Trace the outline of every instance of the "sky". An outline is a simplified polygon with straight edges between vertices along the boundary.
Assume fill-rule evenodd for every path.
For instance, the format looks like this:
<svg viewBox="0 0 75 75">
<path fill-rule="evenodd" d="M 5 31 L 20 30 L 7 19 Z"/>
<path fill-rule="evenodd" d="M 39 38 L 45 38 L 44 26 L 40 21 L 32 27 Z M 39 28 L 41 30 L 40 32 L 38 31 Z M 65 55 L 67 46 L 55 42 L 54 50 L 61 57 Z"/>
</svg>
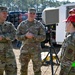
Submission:
<svg viewBox="0 0 75 75">
<path fill-rule="evenodd" d="M 75 2 L 75 0 L 68 0 L 71 2 Z M 66 0 L 57 0 L 60 1 L 68 1 Z"/>
</svg>

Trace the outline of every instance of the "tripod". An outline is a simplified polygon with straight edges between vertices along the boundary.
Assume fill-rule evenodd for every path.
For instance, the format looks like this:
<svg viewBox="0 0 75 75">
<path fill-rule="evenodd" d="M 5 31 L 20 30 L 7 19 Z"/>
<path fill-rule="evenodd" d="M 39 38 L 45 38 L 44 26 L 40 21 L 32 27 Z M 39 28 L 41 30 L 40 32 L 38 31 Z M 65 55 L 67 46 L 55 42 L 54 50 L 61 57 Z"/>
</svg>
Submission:
<svg viewBox="0 0 75 75">
<path fill-rule="evenodd" d="M 50 25 L 50 33 L 49 34 L 50 34 L 50 38 L 49 38 L 49 51 L 46 57 L 44 58 L 44 62 L 50 53 L 50 61 L 49 61 L 49 64 L 51 64 L 51 72 L 52 72 L 52 75 L 56 75 L 54 74 L 54 69 L 53 69 L 54 63 L 53 63 L 53 51 L 54 51 L 55 55 L 56 55 L 56 59 L 57 59 L 57 64 L 60 63 L 58 56 L 57 56 L 57 54 L 53 46 L 53 43 L 52 43 L 52 30 Z M 52 50 L 54 50 L 52 51 Z"/>
</svg>

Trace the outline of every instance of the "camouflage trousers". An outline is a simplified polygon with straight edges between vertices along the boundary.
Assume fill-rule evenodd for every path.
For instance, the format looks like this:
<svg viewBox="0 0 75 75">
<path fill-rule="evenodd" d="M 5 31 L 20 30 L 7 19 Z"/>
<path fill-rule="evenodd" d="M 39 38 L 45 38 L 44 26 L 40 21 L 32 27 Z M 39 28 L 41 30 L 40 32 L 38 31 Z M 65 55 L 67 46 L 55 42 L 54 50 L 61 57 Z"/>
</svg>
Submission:
<svg viewBox="0 0 75 75">
<path fill-rule="evenodd" d="M 67 73 L 65 72 L 62 73 L 61 71 L 59 75 L 75 75 L 75 73 L 71 72 L 69 74 L 65 74 Z"/>
<path fill-rule="evenodd" d="M 5 70 L 5 75 L 17 75 L 17 69 L 15 61 L 13 59 L 9 59 L 7 63 L 6 63 L 2 61 L 0 61 L 0 75 L 4 75 L 3 74 Z"/>
<path fill-rule="evenodd" d="M 17 75 L 17 64 L 16 64 L 15 56 L 13 51 L 10 45 L 8 46 L 8 44 L 0 44 L 0 75 L 3 75 L 4 72 L 5 70 L 5 75 Z M 9 48 L 8 47 L 9 47 Z"/>
<path fill-rule="evenodd" d="M 33 63 L 33 70 L 34 70 L 34 75 L 41 75 L 41 59 L 40 59 L 41 58 L 41 55 L 38 52 L 33 52 L 33 51 L 31 52 L 30 53 L 28 52 L 28 53 L 25 53 L 23 52 L 23 53 L 22 52 L 20 56 L 21 69 L 20 72 L 21 72 L 21 75 L 28 75 L 28 64 L 31 58 Z M 33 52 L 33 53 L 32 53 Z"/>
<path fill-rule="evenodd" d="M 60 71 L 59 75 L 75 75 L 75 69 L 71 69 L 68 73 L 67 70 L 65 72 L 64 69 Z"/>
</svg>

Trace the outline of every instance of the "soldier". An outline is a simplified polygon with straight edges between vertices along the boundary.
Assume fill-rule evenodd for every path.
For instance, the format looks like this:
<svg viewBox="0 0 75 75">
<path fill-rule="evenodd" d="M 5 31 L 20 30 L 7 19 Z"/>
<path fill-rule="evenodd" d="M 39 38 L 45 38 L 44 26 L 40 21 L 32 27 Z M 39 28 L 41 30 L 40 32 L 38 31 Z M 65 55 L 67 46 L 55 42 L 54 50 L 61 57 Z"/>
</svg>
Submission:
<svg viewBox="0 0 75 75">
<path fill-rule="evenodd" d="M 64 41 L 61 48 L 62 49 L 61 52 L 61 61 L 60 59 L 61 63 L 61 67 L 60 74 L 58 75 L 75 75 L 75 15 L 73 15 L 69 16 L 66 20 L 66 32 L 69 33 L 69 34 Z"/>
<path fill-rule="evenodd" d="M 75 15 L 75 8 L 71 8 L 73 9 L 70 9 L 68 13 L 69 13 L 69 16 L 74 15 Z M 60 59 L 61 53 L 61 48 L 60 50 L 57 55 L 58 55 L 59 59 Z M 70 33 L 66 33 L 65 38 L 68 34 Z"/>
<path fill-rule="evenodd" d="M 20 23 L 17 29 L 17 39 L 21 41 L 22 41 L 22 45 L 20 49 L 20 56 L 21 70 L 21 75 L 27 75 L 28 64 L 30 60 L 31 59 L 32 59 L 33 65 L 34 75 L 41 75 L 41 53 L 40 55 L 41 49 L 41 43 L 39 43 L 45 40 L 45 29 L 43 25 L 41 24 L 43 23 L 41 23 L 36 20 L 35 21 L 36 14 L 36 10 L 34 8 L 30 8 L 29 10 L 28 8 L 28 19 Z"/>
<path fill-rule="evenodd" d="M 3 75 L 4 70 L 5 71 L 5 75 L 17 75 L 17 69 L 15 57 L 12 47 L 12 42 L 15 38 L 16 31 L 14 25 L 11 23 L 6 21 L 6 20 L 8 13 L 7 8 L 5 7 L 0 7 L 0 75 Z"/>
</svg>

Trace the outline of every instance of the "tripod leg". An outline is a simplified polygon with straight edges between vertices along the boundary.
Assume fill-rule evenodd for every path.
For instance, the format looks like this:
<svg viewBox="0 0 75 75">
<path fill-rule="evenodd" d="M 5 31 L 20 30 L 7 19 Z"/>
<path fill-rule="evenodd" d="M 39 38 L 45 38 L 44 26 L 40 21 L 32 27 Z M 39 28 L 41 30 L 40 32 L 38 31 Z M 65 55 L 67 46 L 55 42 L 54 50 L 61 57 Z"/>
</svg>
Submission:
<svg viewBox="0 0 75 75">
<path fill-rule="evenodd" d="M 49 52 L 43 60 L 42 64 L 44 65 L 48 65 L 49 64 L 45 63 L 47 58 L 49 54 Z"/>
<path fill-rule="evenodd" d="M 54 48 L 53 49 L 56 56 L 57 64 L 61 62 L 60 61 L 56 52 Z"/>
<path fill-rule="evenodd" d="M 53 64 L 53 60 L 51 48 L 50 49 L 50 53 L 49 51 L 50 55 L 50 61 L 51 65 L 52 75 L 54 75 Z"/>
</svg>

